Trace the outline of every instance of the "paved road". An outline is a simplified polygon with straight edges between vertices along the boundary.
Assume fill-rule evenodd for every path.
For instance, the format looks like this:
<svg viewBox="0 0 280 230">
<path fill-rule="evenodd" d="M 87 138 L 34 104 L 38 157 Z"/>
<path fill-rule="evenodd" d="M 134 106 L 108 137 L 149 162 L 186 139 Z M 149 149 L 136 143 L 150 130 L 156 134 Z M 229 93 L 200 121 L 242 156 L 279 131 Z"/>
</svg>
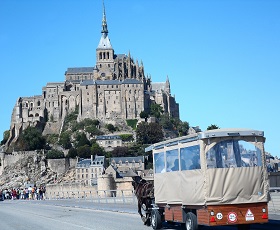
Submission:
<svg viewBox="0 0 280 230">
<path fill-rule="evenodd" d="M 49 230 L 96 230 L 94 229 L 103 230 L 124 230 L 128 229 L 139 230 L 147 230 L 152 229 L 143 225 L 137 212 L 136 205 L 134 204 L 111 204 L 93 203 L 89 201 L 57 200 L 33 201 L 8 201 L 0 202 L 0 230 L 28 230 L 32 229 Z M 263 225 L 253 225 L 251 229 L 256 229 L 260 230 L 265 229 L 273 230 L 280 229 L 280 215 L 277 211 L 271 215 L 269 224 Z M 217 228 L 203 227 L 202 230 L 211 230 L 215 229 L 224 230 L 233 230 L 237 228 L 230 226 L 228 227 L 219 227 Z M 176 226 L 165 225 L 163 229 L 180 229 L 180 227 Z"/>
</svg>

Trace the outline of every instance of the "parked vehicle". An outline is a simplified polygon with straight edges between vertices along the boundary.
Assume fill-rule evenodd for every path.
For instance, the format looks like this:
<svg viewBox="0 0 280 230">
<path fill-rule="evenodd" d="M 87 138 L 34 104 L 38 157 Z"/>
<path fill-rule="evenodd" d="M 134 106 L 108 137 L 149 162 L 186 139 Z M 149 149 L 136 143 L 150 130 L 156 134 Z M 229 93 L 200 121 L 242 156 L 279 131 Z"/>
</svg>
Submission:
<svg viewBox="0 0 280 230">
<path fill-rule="evenodd" d="M 266 162 L 264 148 L 264 144 L 265 140 L 263 131 L 252 130 L 248 129 L 217 129 L 193 134 L 186 136 L 173 139 L 154 144 L 145 149 L 146 152 L 153 151 L 154 175 L 154 204 L 151 211 L 150 220 L 153 229 L 161 229 L 163 221 L 180 223 L 189 230 L 196 230 L 199 225 L 211 226 L 236 225 L 240 228 L 244 229 L 249 229 L 250 224 L 263 223 L 268 223 L 268 217 L 269 185 L 267 177 Z"/>
</svg>

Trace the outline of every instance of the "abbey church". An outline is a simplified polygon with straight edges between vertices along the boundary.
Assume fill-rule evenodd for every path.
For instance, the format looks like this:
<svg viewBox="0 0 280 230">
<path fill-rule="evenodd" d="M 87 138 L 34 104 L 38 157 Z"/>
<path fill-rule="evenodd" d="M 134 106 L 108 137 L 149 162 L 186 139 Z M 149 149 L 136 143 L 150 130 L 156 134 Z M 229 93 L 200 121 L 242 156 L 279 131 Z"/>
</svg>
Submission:
<svg viewBox="0 0 280 230">
<path fill-rule="evenodd" d="M 161 105 L 165 113 L 168 113 L 171 117 L 175 117 L 179 118 L 179 106 L 176 102 L 175 97 L 171 96 L 170 84 L 168 76 L 164 82 L 153 83 L 150 76 L 145 76 L 143 63 L 138 64 L 138 60 L 134 61 L 130 54 L 115 54 L 108 35 L 108 30 L 104 4 L 103 6 L 102 28 L 100 41 L 96 49 L 96 66 L 90 67 L 68 68 L 65 73 L 65 81 L 48 83 L 42 90 L 42 95 L 27 97 L 19 97 L 13 110 L 12 114 L 10 132 L 10 138 L 8 141 L 8 145 L 17 140 L 20 133 L 29 126 L 34 126 L 41 127 L 44 134 L 55 133 L 59 133 L 66 115 L 74 110 L 78 110 L 78 122 L 86 118 L 95 119 L 108 123 L 119 120 L 134 119 L 140 119 L 140 115 L 141 111 L 148 111 L 152 102 Z"/>
</svg>

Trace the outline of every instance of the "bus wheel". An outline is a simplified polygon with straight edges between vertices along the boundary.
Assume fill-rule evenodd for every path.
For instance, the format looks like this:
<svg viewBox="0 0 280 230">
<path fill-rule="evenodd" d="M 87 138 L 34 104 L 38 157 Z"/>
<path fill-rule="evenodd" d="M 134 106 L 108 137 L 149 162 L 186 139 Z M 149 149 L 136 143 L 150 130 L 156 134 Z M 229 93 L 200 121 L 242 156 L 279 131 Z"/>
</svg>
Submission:
<svg viewBox="0 0 280 230">
<path fill-rule="evenodd" d="M 186 215 L 186 220 L 185 227 L 186 225 L 186 230 L 196 230 L 198 229 L 197 218 L 195 214 L 191 212 L 188 212 Z"/>
<path fill-rule="evenodd" d="M 151 213 L 151 225 L 153 229 L 160 229 L 162 228 L 162 224 L 161 215 L 159 211 L 160 210 L 154 209 L 153 209 Z"/>
</svg>

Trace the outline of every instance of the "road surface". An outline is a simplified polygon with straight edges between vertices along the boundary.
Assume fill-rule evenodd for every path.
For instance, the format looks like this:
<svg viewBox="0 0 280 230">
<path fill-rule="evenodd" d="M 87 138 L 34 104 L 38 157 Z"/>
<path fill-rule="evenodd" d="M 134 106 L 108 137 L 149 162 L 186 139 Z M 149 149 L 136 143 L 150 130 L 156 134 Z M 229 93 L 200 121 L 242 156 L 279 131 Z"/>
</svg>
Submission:
<svg viewBox="0 0 280 230">
<path fill-rule="evenodd" d="M 29 201 L 27 200 L 6 200 L 0 203 L 0 230 L 28 230 L 32 229 L 49 230 L 121 230 L 148 230 L 153 228 L 143 225 L 137 211 L 135 204 L 99 204 L 86 201 L 60 200 Z M 270 223 L 265 225 L 253 225 L 251 229 L 266 229 L 273 230 L 280 229 L 280 214 L 276 213 Z M 202 230 L 218 229 L 221 230 L 232 230 L 237 228 L 229 226 L 227 227 L 219 227 L 217 228 L 203 227 Z M 164 225 L 164 229 L 180 229 L 179 226 Z"/>
</svg>

